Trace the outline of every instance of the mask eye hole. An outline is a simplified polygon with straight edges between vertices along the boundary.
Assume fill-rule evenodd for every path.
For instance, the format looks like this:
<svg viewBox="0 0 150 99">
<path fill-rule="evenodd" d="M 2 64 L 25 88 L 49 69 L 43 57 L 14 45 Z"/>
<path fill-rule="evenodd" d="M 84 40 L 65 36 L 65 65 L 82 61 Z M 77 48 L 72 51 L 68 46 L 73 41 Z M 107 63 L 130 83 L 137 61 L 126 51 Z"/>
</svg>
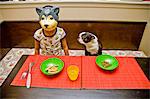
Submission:
<svg viewBox="0 0 150 99">
<path fill-rule="evenodd" d="M 50 15 L 46 18 L 49 20 L 53 20 L 54 19 L 52 15 Z"/>
<path fill-rule="evenodd" d="M 50 20 L 53 20 L 53 17 L 51 17 Z"/>
<path fill-rule="evenodd" d="M 44 20 L 43 16 L 41 19 Z"/>
<path fill-rule="evenodd" d="M 44 14 L 41 18 L 41 20 L 44 20 L 45 18 Z"/>
</svg>

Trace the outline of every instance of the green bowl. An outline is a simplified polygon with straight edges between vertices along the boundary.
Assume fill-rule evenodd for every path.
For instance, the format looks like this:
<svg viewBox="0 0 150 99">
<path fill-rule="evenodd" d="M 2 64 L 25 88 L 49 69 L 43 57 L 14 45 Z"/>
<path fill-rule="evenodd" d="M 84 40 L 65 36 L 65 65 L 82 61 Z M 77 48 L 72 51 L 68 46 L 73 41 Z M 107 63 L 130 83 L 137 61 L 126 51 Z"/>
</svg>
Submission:
<svg viewBox="0 0 150 99">
<path fill-rule="evenodd" d="M 105 70 L 113 70 L 117 68 L 118 66 L 118 60 L 114 57 L 110 55 L 100 55 L 96 57 L 96 64 L 101 68 Z M 106 67 L 102 64 L 105 60 L 106 61 L 109 62 L 110 66 Z"/>
<path fill-rule="evenodd" d="M 64 63 L 61 59 L 57 58 L 50 58 L 46 60 L 41 63 L 40 70 L 41 70 L 43 74 L 48 75 L 53 75 L 57 74 L 62 71 L 63 67 L 64 67 Z M 46 70 L 47 66 L 48 68 L 50 66 L 58 66 L 58 70 L 55 72 L 48 73 Z"/>
</svg>

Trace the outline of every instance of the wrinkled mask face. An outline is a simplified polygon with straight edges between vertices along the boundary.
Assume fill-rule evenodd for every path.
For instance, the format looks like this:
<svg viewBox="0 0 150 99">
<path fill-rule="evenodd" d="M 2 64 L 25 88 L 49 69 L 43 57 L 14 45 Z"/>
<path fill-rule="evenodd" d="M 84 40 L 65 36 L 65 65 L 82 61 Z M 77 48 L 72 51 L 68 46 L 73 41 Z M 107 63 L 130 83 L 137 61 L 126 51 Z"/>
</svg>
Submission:
<svg viewBox="0 0 150 99">
<path fill-rule="evenodd" d="M 42 28 L 47 31 L 51 31 L 55 29 L 56 29 L 58 22 L 57 23 L 58 19 L 59 8 L 58 7 L 50 6 L 46 6 L 42 8 L 36 8 L 36 10 L 39 16 L 40 20 L 40 22 L 39 22 Z"/>
<path fill-rule="evenodd" d="M 92 41 L 95 37 L 88 32 L 83 32 L 79 35 L 79 39 L 78 39 L 80 43 L 88 43 Z"/>
<path fill-rule="evenodd" d="M 89 41 L 93 40 L 93 36 L 91 35 L 87 32 L 81 36 L 83 41 L 86 43 L 91 42 Z"/>
</svg>

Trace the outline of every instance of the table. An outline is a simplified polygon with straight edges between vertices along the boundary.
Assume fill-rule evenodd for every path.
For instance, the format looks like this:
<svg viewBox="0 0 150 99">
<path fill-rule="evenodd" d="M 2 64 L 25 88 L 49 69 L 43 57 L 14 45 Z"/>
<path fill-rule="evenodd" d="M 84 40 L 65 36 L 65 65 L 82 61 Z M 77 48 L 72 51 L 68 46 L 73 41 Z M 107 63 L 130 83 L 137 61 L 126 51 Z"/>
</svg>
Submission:
<svg viewBox="0 0 150 99">
<path fill-rule="evenodd" d="M 57 89 L 39 88 L 32 88 L 28 89 L 25 87 L 20 87 L 10 86 L 10 84 L 17 73 L 28 56 L 23 55 L 21 59 L 19 61 L 16 66 L 8 77 L 3 84 L 0 89 L 1 96 L 0 97 L 2 98 L 25 99 L 39 99 L 43 98 L 50 99 L 68 99 L 66 98 L 75 99 L 109 99 L 107 98 L 112 99 L 148 99 L 149 97 L 149 90 L 123 90 L 125 89 L 117 90 L 119 89 L 115 90 L 81 90 L 63 89 Z M 136 58 L 137 61 L 140 65 L 146 76 L 150 79 L 149 71 L 150 63 L 150 58 Z"/>
</svg>

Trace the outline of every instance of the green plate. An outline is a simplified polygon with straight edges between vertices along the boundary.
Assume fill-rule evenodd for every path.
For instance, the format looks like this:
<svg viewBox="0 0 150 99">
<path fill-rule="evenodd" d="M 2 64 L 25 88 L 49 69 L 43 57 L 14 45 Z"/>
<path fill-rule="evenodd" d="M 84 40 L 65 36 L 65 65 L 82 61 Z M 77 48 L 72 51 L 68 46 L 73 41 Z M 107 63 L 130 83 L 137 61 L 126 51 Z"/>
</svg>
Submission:
<svg viewBox="0 0 150 99">
<path fill-rule="evenodd" d="M 53 75 L 59 73 L 61 70 L 62 72 L 63 66 L 64 68 L 64 63 L 61 59 L 57 58 L 50 58 L 42 62 L 41 67 L 40 65 L 40 69 L 42 72 L 43 73 L 46 75 Z M 50 66 L 58 66 L 58 70 L 57 71 L 53 73 L 54 72 L 48 73 L 46 70 L 46 68 Z"/>
<path fill-rule="evenodd" d="M 113 70 L 118 67 L 118 60 L 114 57 L 110 55 L 100 55 L 96 57 L 96 64 L 101 68 L 105 70 Z M 110 66 L 106 67 L 104 67 L 102 63 L 104 62 L 105 61 L 109 62 Z"/>
</svg>

